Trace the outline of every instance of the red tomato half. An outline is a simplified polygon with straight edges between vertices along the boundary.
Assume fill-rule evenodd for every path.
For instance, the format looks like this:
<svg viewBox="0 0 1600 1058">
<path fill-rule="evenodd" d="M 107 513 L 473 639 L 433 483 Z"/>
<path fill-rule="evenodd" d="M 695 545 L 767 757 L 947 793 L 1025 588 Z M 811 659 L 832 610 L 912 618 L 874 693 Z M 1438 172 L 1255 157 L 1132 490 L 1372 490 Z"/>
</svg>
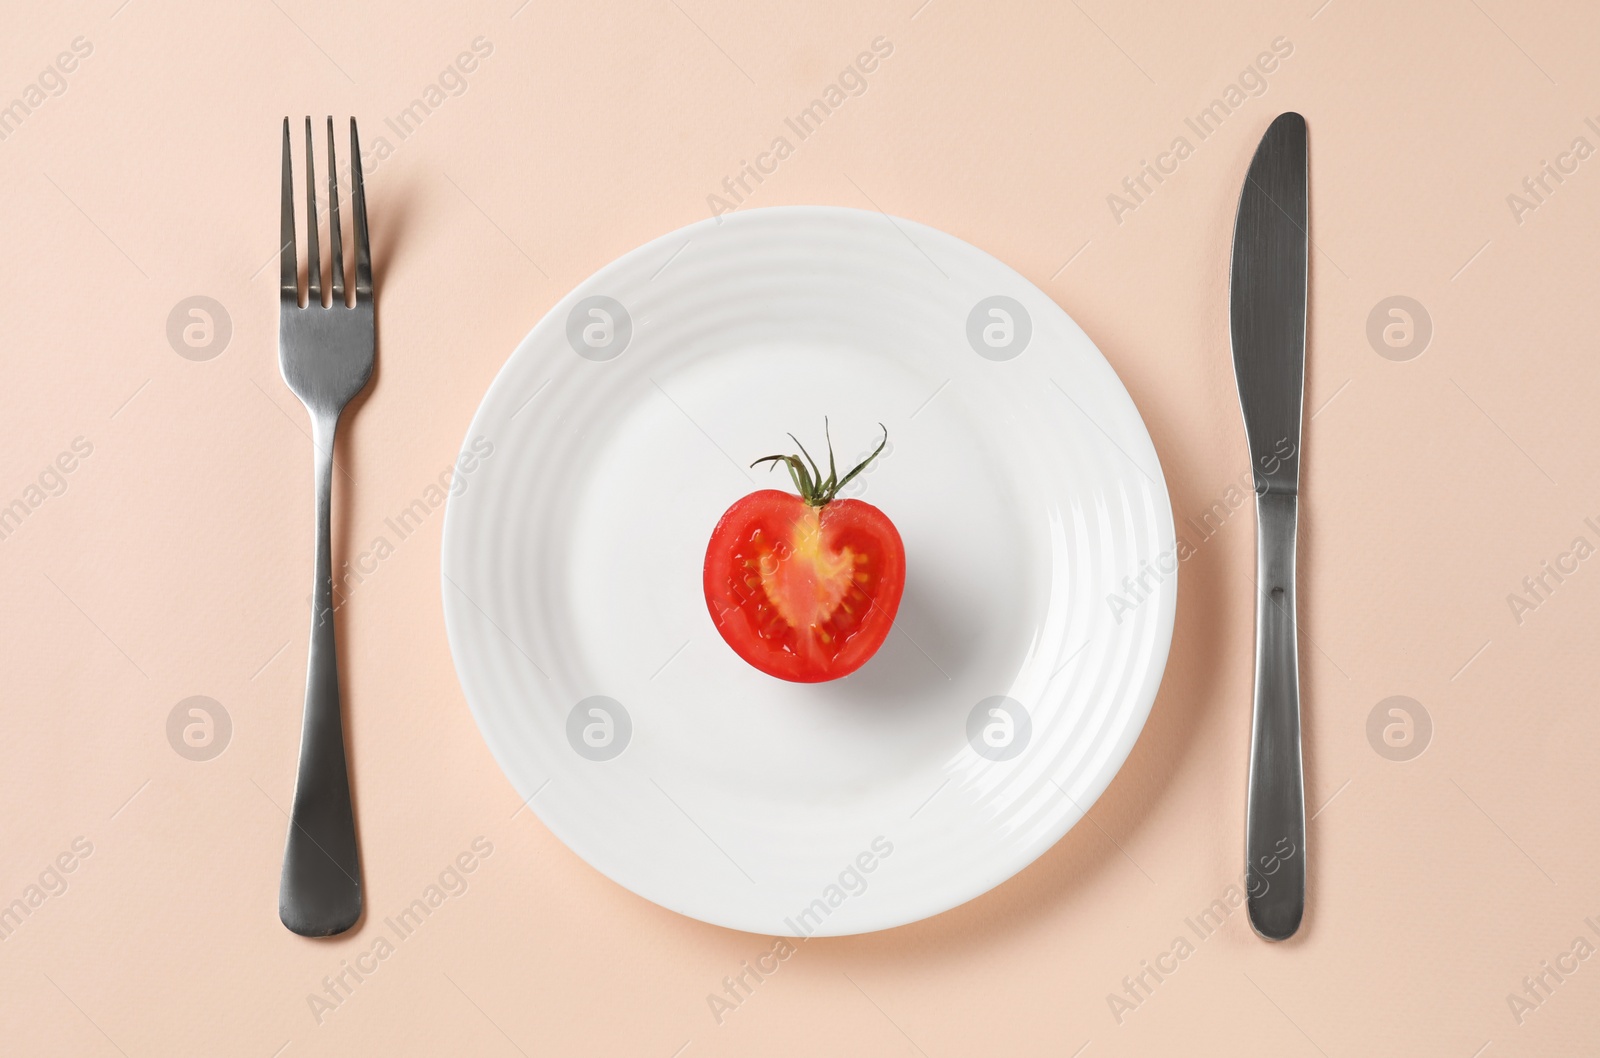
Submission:
<svg viewBox="0 0 1600 1058">
<path fill-rule="evenodd" d="M 893 524 L 878 508 L 857 499 L 834 500 L 821 507 L 809 506 L 800 496 L 776 490 L 761 490 L 746 496 L 727 509 L 712 533 L 704 565 L 704 591 L 709 612 L 722 637 L 739 656 L 764 673 L 793 682 L 820 682 L 848 675 L 869 660 L 886 639 L 893 624 L 904 587 L 905 557 L 903 542 Z"/>
</svg>

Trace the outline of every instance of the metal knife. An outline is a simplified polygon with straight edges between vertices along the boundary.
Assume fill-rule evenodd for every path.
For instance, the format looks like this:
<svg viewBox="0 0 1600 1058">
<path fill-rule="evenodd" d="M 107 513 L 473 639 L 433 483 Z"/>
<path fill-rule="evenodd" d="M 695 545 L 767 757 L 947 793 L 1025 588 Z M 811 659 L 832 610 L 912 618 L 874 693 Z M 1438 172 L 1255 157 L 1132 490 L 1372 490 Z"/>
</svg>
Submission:
<svg viewBox="0 0 1600 1058">
<path fill-rule="evenodd" d="M 1305 824 L 1297 651 L 1295 569 L 1303 397 L 1308 265 L 1308 158 L 1306 122 L 1300 114 L 1286 112 L 1275 119 L 1263 136 L 1246 175 L 1237 214 L 1231 262 L 1231 336 L 1236 377 L 1252 462 L 1258 520 L 1255 677 L 1246 843 L 1247 904 L 1252 928 L 1267 940 L 1284 940 L 1296 932 L 1303 917 L 1306 869 Z"/>
</svg>

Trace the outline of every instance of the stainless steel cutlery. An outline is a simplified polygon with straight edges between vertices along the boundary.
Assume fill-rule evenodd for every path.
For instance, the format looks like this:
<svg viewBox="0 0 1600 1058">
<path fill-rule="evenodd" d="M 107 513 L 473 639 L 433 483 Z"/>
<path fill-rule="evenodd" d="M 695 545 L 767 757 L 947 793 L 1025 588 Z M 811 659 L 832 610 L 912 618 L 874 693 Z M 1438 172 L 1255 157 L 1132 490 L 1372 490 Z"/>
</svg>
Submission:
<svg viewBox="0 0 1600 1058">
<path fill-rule="evenodd" d="M 1255 681 L 1246 835 L 1248 907 L 1252 927 L 1265 939 L 1283 940 L 1297 931 L 1304 912 L 1306 863 L 1295 581 L 1305 350 L 1308 261 L 1308 156 L 1306 123 L 1300 115 L 1286 112 L 1274 120 L 1262 139 L 1247 173 L 1237 214 L 1231 265 L 1231 333 L 1235 370 L 1252 463 L 1258 516 Z"/>
<path fill-rule="evenodd" d="M 353 303 L 348 305 L 333 121 L 327 118 L 327 182 L 331 268 L 330 304 L 324 306 L 312 126 L 308 116 L 305 127 L 307 281 L 305 306 L 300 304 L 289 120 L 283 126 L 280 316 L 280 367 L 287 385 L 304 404 L 312 424 L 315 509 L 314 568 L 308 673 L 300 757 L 280 886 L 280 916 L 287 929 L 304 936 L 326 936 L 346 931 L 359 919 L 362 907 L 362 885 L 346 758 L 335 638 L 330 527 L 332 475 L 336 428 L 343 408 L 368 384 L 374 366 L 375 340 L 372 270 L 358 136 L 354 118 L 350 126 L 354 266 Z"/>
</svg>

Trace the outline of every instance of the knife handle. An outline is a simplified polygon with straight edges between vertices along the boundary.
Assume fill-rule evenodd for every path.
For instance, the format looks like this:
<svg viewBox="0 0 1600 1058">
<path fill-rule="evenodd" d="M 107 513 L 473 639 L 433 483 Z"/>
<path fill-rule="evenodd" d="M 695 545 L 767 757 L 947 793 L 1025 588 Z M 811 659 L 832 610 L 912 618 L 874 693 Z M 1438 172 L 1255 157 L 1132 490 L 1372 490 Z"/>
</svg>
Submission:
<svg viewBox="0 0 1600 1058">
<path fill-rule="evenodd" d="M 1305 823 L 1298 674 L 1295 575 L 1298 505 L 1296 492 L 1265 491 L 1257 495 L 1258 556 L 1254 701 L 1246 834 L 1248 913 L 1253 929 L 1266 940 L 1283 940 L 1294 934 L 1301 923 L 1304 907 L 1306 870 Z"/>
</svg>

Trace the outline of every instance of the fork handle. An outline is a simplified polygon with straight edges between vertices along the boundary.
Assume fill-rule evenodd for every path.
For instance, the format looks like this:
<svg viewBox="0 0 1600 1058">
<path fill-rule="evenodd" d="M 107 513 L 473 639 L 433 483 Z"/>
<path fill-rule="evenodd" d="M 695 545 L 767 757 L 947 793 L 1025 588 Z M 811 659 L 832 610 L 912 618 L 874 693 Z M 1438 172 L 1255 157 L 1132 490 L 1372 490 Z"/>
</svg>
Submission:
<svg viewBox="0 0 1600 1058">
<path fill-rule="evenodd" d="M 1258 495 L 1258 560 L 1256 614 L 1256 663 L 1246 840 L 1247 852 L 1246 874 L 1249 919 L 1257 933 L 1269 940 L 1284 940 L 1298 930 L 1304 911 L 1306 863 L 1295 579 L 1298 508 L 1297 493 L 1268 491 Z"/>
<path fill-rule="evenodd" d="M 337 416 L 313 416 L 316 537 L 308 673 L 300 756 L 280 886 L 280 917 L 287 929 L 304 936 L 327 936 L 342 933 L 354 925 L 361 915 L 362 899 L 359 859 L 347 767 L 340 697 L 333 608 L 330 517 L 333 458 Z"/>
</svg>

